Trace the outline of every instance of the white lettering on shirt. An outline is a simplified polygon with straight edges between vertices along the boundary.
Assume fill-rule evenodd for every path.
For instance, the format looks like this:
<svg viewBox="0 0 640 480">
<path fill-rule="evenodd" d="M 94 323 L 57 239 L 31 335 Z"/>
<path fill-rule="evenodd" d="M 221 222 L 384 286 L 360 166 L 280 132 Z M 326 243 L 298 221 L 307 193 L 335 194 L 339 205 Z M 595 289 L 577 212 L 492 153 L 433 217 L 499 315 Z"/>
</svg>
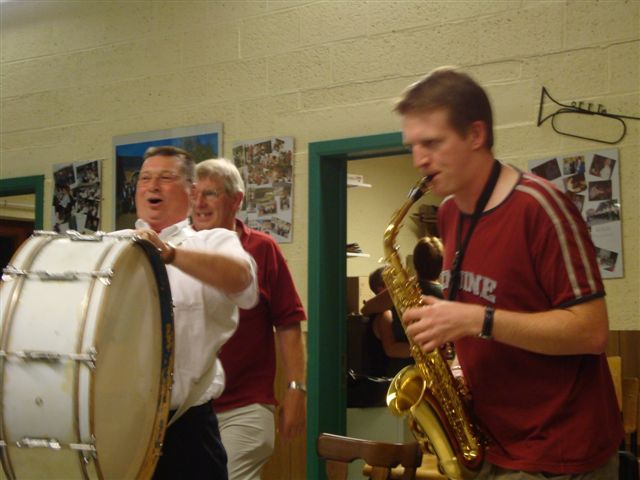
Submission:
<svg viewBox="0 0 640 480">
<path fill-rule="evenodd" d="M 495 291 L 497 287 L 497 281 L 485 276 L 462 270 L 461 275 L 460 288 L 461 290 L 479 297 L 493 304 L 496 302 Z M 440 279 L 444 289 L 448 289 L 451 277 L 450 270 L 445 270 L 441 272 Z"/>
</svg>

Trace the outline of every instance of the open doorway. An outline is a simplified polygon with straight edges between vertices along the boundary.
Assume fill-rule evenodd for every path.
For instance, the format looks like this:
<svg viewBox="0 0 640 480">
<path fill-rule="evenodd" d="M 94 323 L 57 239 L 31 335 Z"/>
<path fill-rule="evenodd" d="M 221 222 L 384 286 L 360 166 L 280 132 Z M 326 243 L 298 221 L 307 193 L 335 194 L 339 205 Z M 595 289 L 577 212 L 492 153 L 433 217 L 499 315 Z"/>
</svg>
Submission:
<svg viewBox="0 0 640 480">
<path fill-rule="evenodd" d="M 354 160 L 407 155 L 410 151 L 403 145 L 401 132 L 312 143 L 309 146 L 309 244 L 308 351 L 308 385 L 309 389 L 307 443 L 307 478 L 325 478 L 321 460 L 317 457 L 315 447 L 319 433 L 326 432 L 345 435 L 347 429 L 346 414 L 347 410 L 346 363 L 346 331 L 345 324 L 347 280 L 347 260 L 345 249 L 348 241 L 347 236 L 347 163 Z M 401 196 L 393 207 L 398 208 L 402 200 Z M 368 212 L 373 217 L 377 212 Z M 409 189 L 410 184 L 401 188 Z M 382 235 L 380 231 L 379 238 L 381 243 Z"/>
<path fill-rule="evenodd" d="M 44 177 L 45 176 L 30 176 L 0 180 L 0 268 L 4 268 L 8 263 L 19 246 L 36 230 L 43 228 Z"/>
<path fill-rule="evenodd" d="M 35 194 L 0 197 L 0 268 L 6 267 L 15 252 L 18 248 L 32 233 L 35 227 Z"/>
</svg>

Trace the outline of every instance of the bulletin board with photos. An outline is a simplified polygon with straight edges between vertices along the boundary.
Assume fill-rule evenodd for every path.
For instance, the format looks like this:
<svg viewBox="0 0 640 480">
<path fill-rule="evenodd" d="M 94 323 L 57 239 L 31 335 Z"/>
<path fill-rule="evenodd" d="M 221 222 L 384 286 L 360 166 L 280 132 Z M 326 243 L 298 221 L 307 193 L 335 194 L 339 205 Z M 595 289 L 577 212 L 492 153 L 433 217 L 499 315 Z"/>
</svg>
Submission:
<svg viewBox="0 0 640 480">
<path fill-rule="evenodd" d="M 248 141 L 240 141 L 233 144 L 233 159 L 243 178 L 245 185 L 245 196 L 241 207 L 236 216 L 249 227 L 269 234 L 279 243 L 288 243 L 292 241 L 293 223 L 292 217 L 293 205 L 293 137 L 274 137 Z"/>
<path fill-rule="evenodd" d="M 102 193 L 101 182 L 101 160 L 91 160 L 54 165 L 53 170 L 54 187 L 52 201 L 52 229 L 57 232 L 63 233 L 70 229 L 83 234 L 90 234 L 99 230 Z"/>
<path fill-rule="evenodd" d="M 578 153 L 529 161 L 529 169 L 539 176 L 551 181 L 562 191 L 566 193 L 580 211 L 588 226 L 595 248 L 602 278 L 617 278 L 624 277 L 620 207 L 620 162 L 617 148 L 596 151 Z"/>
</svg>

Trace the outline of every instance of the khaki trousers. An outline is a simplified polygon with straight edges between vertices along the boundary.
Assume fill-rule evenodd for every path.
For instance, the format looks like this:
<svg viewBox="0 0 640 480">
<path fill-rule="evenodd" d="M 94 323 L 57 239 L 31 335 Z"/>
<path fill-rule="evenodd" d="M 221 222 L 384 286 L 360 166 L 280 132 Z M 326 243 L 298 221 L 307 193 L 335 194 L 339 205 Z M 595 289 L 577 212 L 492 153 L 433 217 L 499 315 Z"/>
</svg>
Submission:
<svg viewBox="0 0 640 480">
<path fill-rule="evenodd" d="M 272 405 L 256 404 L 249 405 L 217 414 L 221 438 L 229 459 L 227 463 L 229 480 L 260 480 L 261 469 L 273 453 L 275 437 L 275 409 Z"/>
</svg>

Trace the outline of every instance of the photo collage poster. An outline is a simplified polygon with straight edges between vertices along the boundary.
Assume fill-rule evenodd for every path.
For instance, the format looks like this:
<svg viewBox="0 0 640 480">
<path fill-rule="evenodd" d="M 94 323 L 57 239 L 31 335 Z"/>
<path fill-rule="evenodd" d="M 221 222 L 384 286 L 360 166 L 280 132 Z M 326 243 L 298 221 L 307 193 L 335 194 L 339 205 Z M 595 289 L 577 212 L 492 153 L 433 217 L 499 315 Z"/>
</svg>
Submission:
<svg viewBox="0 0 640 480">
<path fill-rule="evenodd" d="M 274 137 L 266 139 L 235 142 L 233 146 L 233 161 L 240 171 L 245 184 L 245 194 L 243 203 L 236 216 L 249 227 L 269 234 L 279 243 L 288 243 L 292 241 L 293 179 L 293 137 Z"/>
<path fill-rule="evenodd" d="M 620 207 L 620 163 L 617 149 L 608 149 L 530 161 L 529 168 L 532 172 L 551 181 L 561 190 L 566 193 L 580 211 L 588 226 L 596 251 L 602 278 L 623 278 L 623 261 Z"/>
<path fill-rule="evenodd" d="M 101 186 L 101 160 L 88 161 L 54 165 L 53 169 L 54 185 L 52 204 L 52 229 L 57 232 L 63 233 L 71 229 L 83 234 L 90 234 L 98 231 L 100 226 Z"/>
</svg>

